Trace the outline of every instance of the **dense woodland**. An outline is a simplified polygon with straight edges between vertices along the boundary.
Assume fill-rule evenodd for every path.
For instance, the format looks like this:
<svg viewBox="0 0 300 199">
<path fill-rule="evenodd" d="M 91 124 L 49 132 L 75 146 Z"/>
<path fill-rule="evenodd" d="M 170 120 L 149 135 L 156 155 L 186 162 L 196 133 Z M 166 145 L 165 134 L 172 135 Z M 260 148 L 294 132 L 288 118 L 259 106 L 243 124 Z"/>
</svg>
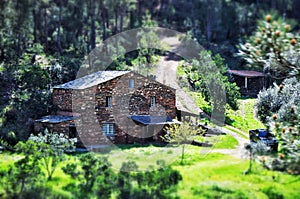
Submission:
<svg viewBox="0 0 300 199">
<path fill-rule="evenodd" d="M 0 198 L 191 198 L 200 196 L 204 198 L 295 198 L 299 195 L 300 153 L 300 47 L 299 42 L 300 0 L 95 0 L 1 0 L 0 7 L 0 172 Z M 185 82 L 178 81 L 195 99 L 200 108 L 209 114 L 214 107 L 214 103 L 222 105 L 217 107 L 226 113 L 226 122 L 232 126 L 226 126 L 238 137 L 248 139 L 250 129 L 267 128 L 274 133 L 279 143 L 279 150 L 271 153 L 266 146 L 261 150 L 257 144 L 249 144 L 245 149 L 250 159 L 249 170 L 243 171 L 248 165 L 246 160 L 227 155 L 230 149 L 235 153 L 242 148 L 235 145 L 240 142 L 230 135 L 223 135 L 214 148 L 226 150 L 226 155 L 218 153 L 205 154 L 205 158 L 200 157 L 199 148 L 186 147 L 193 152 L 185 154 L 185 142 L 194 132 L 190 124 L 182 125 L 177 129 L 169 129 L 172 138 L 182 145 L 181 162 L 176 161 L 169 166 L 160 158 L 164 156 L 169 157 L 177 147 L 166 148 L 165 154 L 162 146 L 126 145 L 117 149 L 109 149 L 102 153 L 110 155 L 110 160 L 105 156 L 92 153 L 78 154 L 74 153 L 76 139 L 70 139 L 62 134 L 47 132 L 33 135 L 33 123 L 36 118 L 56 111 L 51 101 L 51 87 L 75 79 L 77 72 L 83 61 L 94 48 L 100 45 L 108 38 L 121 32 L 135 28 L 156 26 L 167 28 L 185 33 L 187 37 L 195 40 L 206 49 L 199 53 L 200 60 L 181 60 L 177 73 L 184 77 Z M 271 88 L 261 91 L 256 99 L 241 99 L 238 88 L 227 73 L 227 69 L 247 69 L 263 71 Z M 158 55 L 167 55 L 163 50 L 141 49 L 117 58 L 110 67 L 118 70 L 127 69 L 144 62 L 156 62 Z M 209 95 L 207 84 L 213 78 L 226 92 L 226 103 L 221 100 L 212 102 L 214 97 Z M 156 163 L 157 171 L 152 164 L 147 171 L 140 170 L 136 162 L 143 163 L 150 158 L 157 151 Z M 201 71 L 216 67 L 220 73 L 206 75 Z M 112 160 L 123 161 L 118 170 L 113 171 Z M 154 42 L 158 42 L 158 37 L 152 34 Z M 256 117 L 252 114 L 255 107 L 257 113 Z M 196 135 L 203 141 L 202 135 Z"/>
<path fill-rule="evenodd" d="M 26 138 L 31 130 L 33 120 L 40 116 L 51 112 L 50 87 L 74 79 L 77 71 L 85 56 L 105 39 L 120 32 L 134 28 L 147 26 L 148 21 L 158 26 L 183 32 L 194 38 L 203 46 L 215 54 L 219 52 L 225 60 L 225 65 L 229 68 L 239 69 L 247 67 L 246 61 L 237 55 L 238 50 L 237 45 L 244 42 L 256 29 L 258 20 L 271 11 L 284 19 L 290 18 L 300 21 L 300 15 L 298 11 L 300 7 L 299 1 L 293 0 L 222 0 L 218 1 L 200 0 L 156 0 L 152 1 L 132 0 L 90 0 L 86 1 L 72 0 L 31 0 L 17 1 L 3 0 L 1 4 L 0 25 L 0 73 L 1 77 L 0 98 L 0 115 L 1 135 L 7 137 L 11 131 L 20 139 Z M 297 32 L 299 26 L 295 22 L 292 31 Z M 137 55 L 130 55 L 128 59 L 134 59 Z"/>
</svg>

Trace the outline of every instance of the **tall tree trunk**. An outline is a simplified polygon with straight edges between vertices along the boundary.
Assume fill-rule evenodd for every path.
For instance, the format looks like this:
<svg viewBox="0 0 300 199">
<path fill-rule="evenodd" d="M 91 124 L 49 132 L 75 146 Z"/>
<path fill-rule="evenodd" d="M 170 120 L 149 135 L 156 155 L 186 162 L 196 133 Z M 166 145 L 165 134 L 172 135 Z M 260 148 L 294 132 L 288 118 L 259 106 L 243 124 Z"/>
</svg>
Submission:
<svg viewBox="0 0 300 199">
<path fill-rule="evenodd" d="M 130 11 L 130 20 L 129 25 L 130 23 L 130 28 L 134 28 L 134 20 L 135 20 L 134 16 L 134 12 L 132 11 Z"/>
<path fill-rule="evenodd" d="M 37 22 L 36 9 L 35 8 L 32 10 L 33 20 L 34 25 L 33 30 L 34 39 L 33 43 L 37 43 Z"/>
<path fill-rule="evenodd" d="M 17 1 L 16 9 L 18 12 L 18 17 L 17 21 L 18 19 L 17 25 L 18 29 L 17 30 L 17 41 L 16 46 L 17 44 L 16 48 L 17 52 L 17 57 L 19 58 L 21 54 L 21 32 L 22 26 L 21 11 L 19 3 L 19 1 Z"/>
<path fill-rule="evenodd" d="M 182 146 L 182 153 L 181 160 L 181 164 L 183 164 L 184 159 L 185 145 L 184 143 Z"/>
<path fill-rule="evenodd" d="M 62 15 L 61 17 L 62 13 L 62 0 L 59 0 L 59 18 L 57 30 L 57 45 L 60 57 L 61 56 L 63 55 L 63 51 L 61 45 L 61 27 Z"/>
<path fill-rule="evenodd" d="M 123 30 L 123 24 L 124 18 L 125 8 L 122 7 L 121 9 L 120 16 L 120 22 L 119 31 L 122 32 Z M 125 6 L 124 4 L 123 6 Z"/>
<path fill-rule="evenodd" d="M 103 5 L 103 1 L 102 0 L 99 4 L 98 14 L 97 15 L 99 20 L 99 24 L 103 25 L 102 26 L 102 40 L 105 40 L 107 37 L 107 29 L 108 21 L 107 16 L 108 18 L 107 10 L 104 4 Z"/>
<path fill-rule="evenodd" d="M 208 11 L 206 18 L 206 26 L 207 42 L 207 47 L 210 48 L 210 45 L 212 33 L 212 29 L 211 25 L 212 27 L 211 21 L 211 17 L 209 12 Z"/>
<path fill-rule="evenodd" d="M 45 48 L 47 52 L 48 49 L 48 45 L 49 47 L 48 42 L 48 29 L 47 14 L 47 8 L 45 8 L 44 13 L 44 33 L 45 37 L 44 35 L 45 43 Z"/>
<path fill-rule="evenodd" d="M 142 0 L 138 0 L 137 3 L 137 14 L 139 25 L 140 26 L 142 26 Z"/>
<path fill-rule="evenodd" d="M 96 46 L 96 35 L 95 20 L 95 0 L 92 0 L 91 5 L 90 11 L 91 23 L 91 49 L 94 49 Z"/>
<path fill-rule="evenodd" d="M 118 4 L 115 8 L 115 14 L 114 12 L 115 16 L 115 28 L 114 33 L 117 34 L 118 32 L 118 19 L 119 15 L 118 17 L 119 13 L 119 11 Z"/>
</svg>

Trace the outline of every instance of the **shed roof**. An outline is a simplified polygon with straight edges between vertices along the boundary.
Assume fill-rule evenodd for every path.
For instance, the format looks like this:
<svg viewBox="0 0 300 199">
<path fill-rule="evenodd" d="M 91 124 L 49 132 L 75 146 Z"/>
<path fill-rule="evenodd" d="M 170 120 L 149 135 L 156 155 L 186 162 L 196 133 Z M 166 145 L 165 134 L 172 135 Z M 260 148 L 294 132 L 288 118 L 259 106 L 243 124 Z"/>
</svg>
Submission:
<svg viewBox="0 0 300 199">
<path fill-rule="evenodd" d="M 71 116 L 55 115 L 47 115 L 49 116 L 45 116 L 39 119 L 35 120 L 36 122 L 49 123 L 58 123 L 72 120 L 78 118 L 78 117 Z"/>
<path fill-rule="evenodd" d="M 168 124 L 172 124 L 181 123 L 167 116 L 159 116 L 141 115 L 133 115 L 128 117 L 132 118 L 131 119 L 142 124 L 147 125 L 153 125 Z"/>
<path fill-rule="evenodd" d="M 84 89 L 103 83 L 113 79 L 117 77 L 121 76 L 130 72 L 131 71 L 99 71 L 83 77 L 82 77 L 66 83 L 59 85 L 58 85 L 53 88 L 72 89 Z"/>
<path fill-rule="evenodd" d="M 264 73 L 256 71 L 242 70 L 229 70 L 228 72 L 235 75 L 245 77 L 264 77 Z"/>
</svg>

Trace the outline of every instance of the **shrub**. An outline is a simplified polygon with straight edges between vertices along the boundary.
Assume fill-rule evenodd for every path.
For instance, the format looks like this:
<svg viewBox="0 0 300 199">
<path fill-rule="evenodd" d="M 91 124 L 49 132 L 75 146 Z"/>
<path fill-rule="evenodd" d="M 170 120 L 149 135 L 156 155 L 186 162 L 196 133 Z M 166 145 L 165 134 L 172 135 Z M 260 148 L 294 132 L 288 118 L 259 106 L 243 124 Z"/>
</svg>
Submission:
<svg viewBox="0 0 300 199">
<path fill-rule="evenodd" d="M 262 122 L 266 123 L 268 122 L 268 118 L 270 117 L 275 113 L 280 113 L 282 119 L 286 118 L 287 121 L 289 119 L 283 115 L 287 114 L 286 109 L 292 105 L 299 106 L 300 104 L 300 82 L 295 78 L 290 78 L 292 79 L 287 79 L 280 85 L 279 86 L 275 84 L 275 86 L 263 91 L 259 93 L 256 105 L 258 117 Z"/>
<path fill-rule="evenodd" d="M 119 194 L 117 198 L 132 198 L 161 199 L 172 198 L 172 193 L 176 192 L 176 186 L 181 179 L 182 181 L 182 177 L 178 171 L 174 170 L 169 166 L 165 165 L 164 161 L 158 160 L 157 163 L 160 167 L 159 169 L 154 171 L 152 170 L 144 172 L 139 172 L 137 166 L 135 162 L 126 162 L 122 164 L 121 170 L 118 176 L 118 192 Z"/>
<path fill-rule="evenodd" d="M 260 119 L 267 123 L 268 127 L 275 133 L 279 141 L 279 148 L 280 152 L 276 158 L 269 161 L 264 162 L 265 166 L 272 169 L 276 170 L 285 171 L 291 174 L 300 174 L 300 131 L 300 83 L 295 78 L 284 80 L 282 85 L 279 86 L 275 85 L 274 87 L 260 93 L 257 104 L 258 111 Z"/>
</svg>

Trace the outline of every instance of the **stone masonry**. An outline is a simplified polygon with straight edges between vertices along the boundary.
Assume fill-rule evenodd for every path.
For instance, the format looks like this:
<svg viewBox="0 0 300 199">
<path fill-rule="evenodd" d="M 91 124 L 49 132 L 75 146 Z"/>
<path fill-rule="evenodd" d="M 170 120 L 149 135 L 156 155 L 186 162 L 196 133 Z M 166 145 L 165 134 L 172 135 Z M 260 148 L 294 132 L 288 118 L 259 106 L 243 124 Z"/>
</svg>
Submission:
<svg viewBox="0 0 300 199">
<path fill-rule="evenodd" d="M 80 142 L 86 146 L 107 143 L 119 143 L 121 144 L 139 142 L 144 142 L 146 137 L 159 141 L 160 134 L 162 134 L 163 125 L 147 126 L 137 123 L 128 117 L 135 115 L 165 116 L 172 118 L 176 117 L 175 89 L 172 88 L 133 72 L 128 72 L 103 82 L 81 89 L 69 87 L 54 87 L 52 97 L 53 103 L 56 108 L 55 115 L 70 116 L 79 116 L 74 119 L 54 124 L 38 121 L 35 124 L 35 131 L 42 131 L 46 128 L 53 132 L 70 134 L 69 127 L 75 124 Z M 107 136 L 102 133 L 102 125 L 108 123 L 114 125 L 114 134 Z M 150 98 L 155 98 L 155 106 L 151 106 L 151 102 Z M 133 88 L 129 88 L 129 81 L 133 81 Z M 111 101 L 111 106 L 108 106 L 108 97 Z"/>
</svg>

